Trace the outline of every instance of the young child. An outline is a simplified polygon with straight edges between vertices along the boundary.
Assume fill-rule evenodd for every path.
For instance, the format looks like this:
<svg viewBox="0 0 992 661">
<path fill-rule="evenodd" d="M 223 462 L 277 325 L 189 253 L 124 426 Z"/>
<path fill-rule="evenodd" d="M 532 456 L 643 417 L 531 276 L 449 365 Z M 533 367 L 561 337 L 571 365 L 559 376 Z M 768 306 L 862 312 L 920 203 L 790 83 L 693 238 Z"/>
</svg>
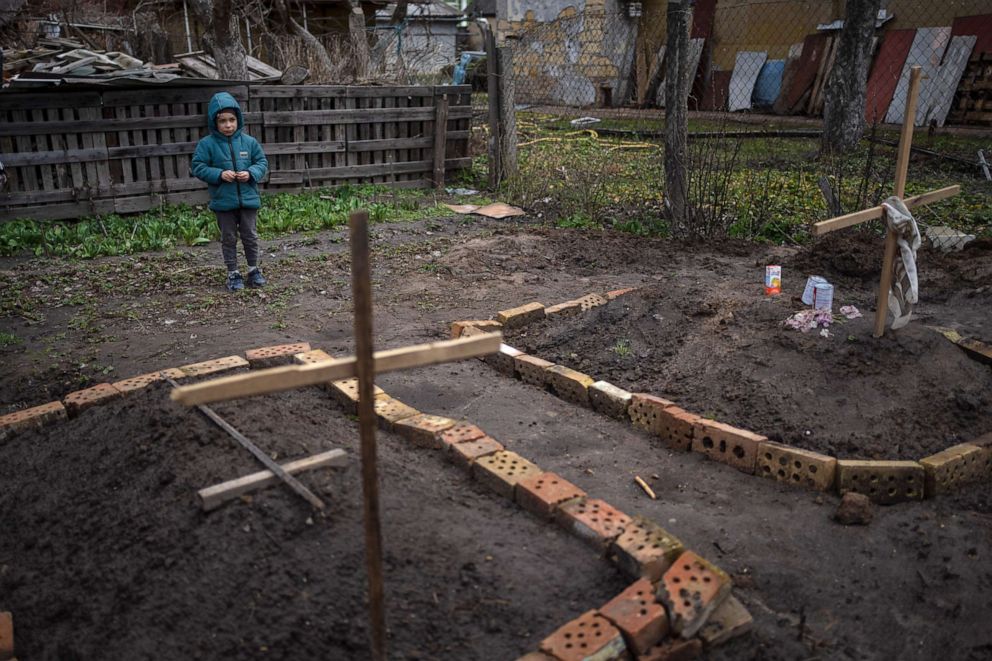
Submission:
<svg viewBox="0 0 992 661">
<path fill-rule="evenodd" d="M 258 236 L 256 227 L 260 198 L 257 183 L 266 175 L 268 163 L 262 148 L 256 140 L 243 132 L 244 123 L 240 107 L 236 99 L 226 91 L 213 95 L 208 107 L 208 125 L 210 133 L 198 142 L 192 160 L 192 175 L 208 184 L 210 197 L 209 208 L 214 211 L 221 231 L 222 253 L 228 274 L 226 286 L 232 292 L 244 289 L 245 282 L 237 267 L 237 239 L 240 235 L 248 267 L 247 284 L 252 287 L 260 287 L 267 283 L 259 268 Z"/>
</svg>

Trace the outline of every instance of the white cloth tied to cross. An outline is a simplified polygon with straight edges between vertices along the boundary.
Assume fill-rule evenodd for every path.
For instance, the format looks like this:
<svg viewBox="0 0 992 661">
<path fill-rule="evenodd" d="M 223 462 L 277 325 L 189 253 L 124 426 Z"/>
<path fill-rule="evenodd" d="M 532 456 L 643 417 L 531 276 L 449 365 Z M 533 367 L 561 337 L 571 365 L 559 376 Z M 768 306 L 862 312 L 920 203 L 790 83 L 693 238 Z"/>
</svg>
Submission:
<svg viewBox="0 0 992 661">
<path fill-rule="evenodd" d="M 915 219 L 901 198 L 892 195 L 882 203 L 888 228 L 896 234 L 900 258 L 893 261 L 893 278 L 891 287 L 888 293 L 888 305 L 894 316 L 891 329 L 900 329 L 911 320 L 913 306 L 918 302 L 918 274 L 916 260 L 917 251 L 921 243 L 921 235 Z"/>
</svg>

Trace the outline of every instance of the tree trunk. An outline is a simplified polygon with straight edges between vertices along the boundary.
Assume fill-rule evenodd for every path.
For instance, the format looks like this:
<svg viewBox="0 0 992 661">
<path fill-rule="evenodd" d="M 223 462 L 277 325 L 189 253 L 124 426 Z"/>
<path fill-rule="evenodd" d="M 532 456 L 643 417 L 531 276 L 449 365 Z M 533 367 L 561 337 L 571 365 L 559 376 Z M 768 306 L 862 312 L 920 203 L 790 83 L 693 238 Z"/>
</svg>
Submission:
<svg viewBox="0 0 992 661">
<path fill-rule="evenodd" d="M 291 16 L 284 0 L 274 0 L 273 8 L 278 18 L 286 28 L 300 38 L 306 45 L 312 54 L 319 60 L 327 75 L 331 75 L 336 69 L 335 65 L 326 49 L 319 39 L 301 25 Z"/>
<path fill-rule="evenodd" d="M 835 64 L 829 78 L 824 107 L 824 129 L 821 147 L 823 152 L 843 153 L 851 151 L 857 147 L 863 135 L 865 127 L 866 88 L 875 32 L 875 22 L 882 0 L 847 0 L 845 22 L 842 30 Z"/>
<path fill-rule="evenodd" d="M 666 211 L 673 230 L 686 222 L 688 209 L 686 205 L 688 184 L 687 175 L 687 104 L 689 89 L 688 64 L 689 29 L 691 18 L 691 9 L 688 0 L 669 0 L 667 11 L 666 87 L 665 142 L 664 162 L 666 183 Z"/>
<path fill-rule="evenodd" d="M 212 55 L 216 63 L 218 79 L 231 80 L 249 80 L 246 53 L 240 39 L 237 16 L 233 10 L 233 0 L 192 0 L 191 5 L 197 18 L 204 28 L 202 39 L 206 50 Z"/>
<path fill-rule="evenodd" d="M 352 50 L 354 55 L 355 73 L 356 80 L 361 80 L 367 77 L 370 63 L 369 41 L 366 32 L 365 17 L 362 9 L 360 0 L 350 0 L 351 9 L 349 15 L 349 32 L 352 44 Z"/>
</svg>

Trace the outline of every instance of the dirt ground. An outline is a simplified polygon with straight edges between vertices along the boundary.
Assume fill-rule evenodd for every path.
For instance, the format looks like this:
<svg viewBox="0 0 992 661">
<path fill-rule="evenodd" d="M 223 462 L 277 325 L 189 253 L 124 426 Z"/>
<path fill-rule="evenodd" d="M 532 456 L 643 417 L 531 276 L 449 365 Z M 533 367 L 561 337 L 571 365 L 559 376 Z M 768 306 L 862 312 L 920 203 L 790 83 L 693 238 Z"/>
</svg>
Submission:
<svg viewBox="0 0 992 661">
<path fill-rule="evenodd" d="M 316 472 L 305 481 L 333 504 L 331 514 L 307 524 L 308 510 L 292 494 L 276 489 L 205 516 L 194 507 L 195 489 L 256 469 L 247 455 L 195 413 L 168 405 L 160 388 L 40 432 L 16 437 L 0 447 L 0 609 L 14 611 L 25 659 L 146 658 L 163 652 L 182 658 L 366 658 L 357 458 L 346 469 Z M 695 455 L 670 452 L 649 436 L 496 373 L 475 360 L 381 377 L 380 387 L 423 412 L 468 418 L 526 457 L 625 511 L 654 519 L 732 574 L 738 596 L 756 618 L 753 633 L 709 654 L 714 659 L 983 659 L 992 655 L 992 494 L 985 484 L 946 497 L 878 509 L 870 526 L 843 528 L 830 520 L 838 499 L 753 478 Z M 881 417 L 904 435 L 933 419 L 937 433 L 896 441 L 900 454 L 976 431 L 991 431 L 987 391 L 970 382 L 989 373 L 965 372 L 956 348 L 913 329 L 869 352 L 867 324 L 846 323 L 829 340 L 781 328 L 808 273 L 824 275 L 837 285 L 839 302 L 870 311 L 877 241 L 796 250 L 734 243 L 689 246 L 619 234 L 549 230 L 524 222 L 463 220 L 375 226 L 376 347 L 385 348 L 438 339 L 452 320 L 485 317 L 532 299 L 549 304 L 625 286 L 645 286 L 644 293 L 600 312 L 620 326 L 563 362 L 576 368 L 626 338 L 637 361 L 628 367 L 605 360 L 597 377 L 660 392 L 738 424 L 734 410 L 768 417 L 791 442 L 788 421 L 810 396 L 796 391 L 775 421 L 775 401 L 757 400 L 740 384 L 700 391 L 665 373 L 684 363 L 717 380 L 725 363 L 749 380 L 781 373 L 800 379 L 785 357 L 800 355 L 812 365 L 841 364 L 844 377 L 824 399 L 856 402 L 878 382 L 897 392 L 912 367 L 889 367 L 889 359 L 923 355 L 943 366 L 944 380 L 963 422 L 909 399 L 889 406 Z M 269 288 L 233 296 L 223 291 L 218 247 L 76 264 L 28 259 L 0 261 L 0 331 L 18 339 L 1 348 L 0 413 L 51 400 L 90 383 L 237 353 L 256 346 L 304 340 L 335 354 L 352 351 L 347 244 L 340 231 L 267 243 Z M 581 544 L 477 487 L 455 468 L 384 433 L 380 439 L 391 639 L 396 658 L 514 659 L 571 617 L 602 603 L 625 584 L 619 574 Z M 217 407 L 271 452 L 287 458 L 336 446 L 356 455 L 356 427 L 315 389 Z M 923 323 L 956 326 L 964 334 L 988 338 L 990 250 L 981 245 L 957 256 L 923 256 Z M 786 293 L 770 302 L 759 294 L 763 265 L 783 264 Z M 852 428 L 823 446 L 854 455 L 873 440 Z M 632 482 L 635 473 L 651 482 L 659 498 L 651 502 Z M 707 347 L 716 356 L 744 354 L 738 362 L 701 358 Z M 769 363 L 745 371 L 748 358 Z"/>
</svg>

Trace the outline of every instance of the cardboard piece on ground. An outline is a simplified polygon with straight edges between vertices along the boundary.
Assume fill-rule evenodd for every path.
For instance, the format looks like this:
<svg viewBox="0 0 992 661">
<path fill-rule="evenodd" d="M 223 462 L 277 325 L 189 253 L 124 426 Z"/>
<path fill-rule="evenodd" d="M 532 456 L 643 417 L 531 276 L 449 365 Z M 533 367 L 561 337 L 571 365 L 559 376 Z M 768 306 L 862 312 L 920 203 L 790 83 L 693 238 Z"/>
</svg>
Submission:
<svg viewBox="0 0 992 661">
<path fill-rule="evenodd" d="M 445 204 L 446 207 L 459 214 L 473 214 L 480 215 L 496 219 L 501 219 L 514 216 L 526 215 L 525 211 L 520 208 L 498 202 L 481 207 L 473 205 L 457 205 Z"/>
<path fill-rule="evenodd" d="M 475 205 L 466 204 L 462 205 L 445 204 L 444 206 L 448 208 L 456 213 L 463 214 L 470 214 L 476 211 L 479 207 Z"/>
</svg>

